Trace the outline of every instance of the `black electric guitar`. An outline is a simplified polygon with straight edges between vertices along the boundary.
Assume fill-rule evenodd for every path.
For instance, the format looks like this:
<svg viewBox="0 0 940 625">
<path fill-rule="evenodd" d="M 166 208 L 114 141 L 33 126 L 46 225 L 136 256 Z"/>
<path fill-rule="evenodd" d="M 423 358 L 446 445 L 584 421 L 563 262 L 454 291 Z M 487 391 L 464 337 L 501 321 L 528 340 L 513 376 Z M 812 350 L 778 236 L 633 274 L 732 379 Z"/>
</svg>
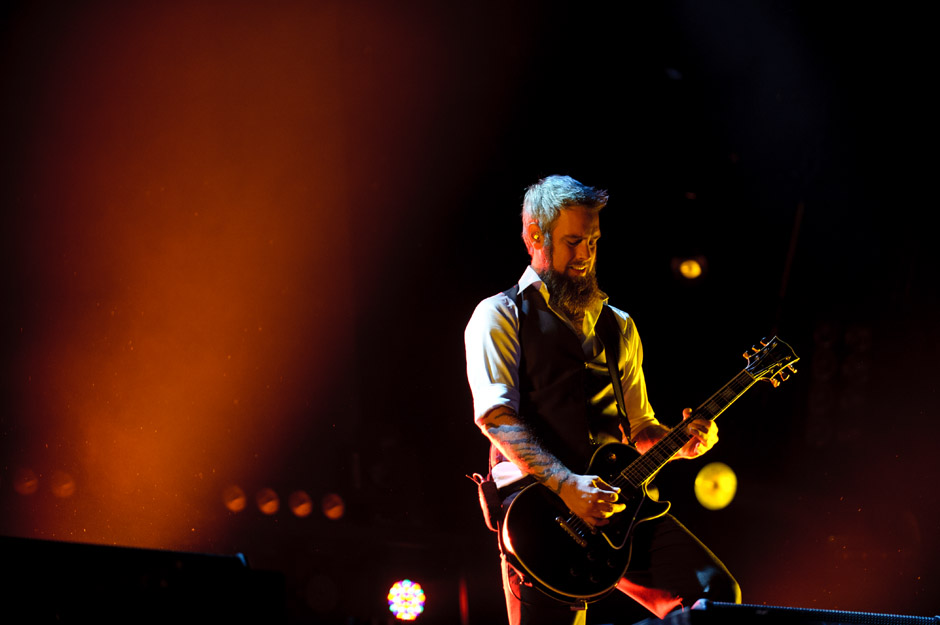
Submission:
<svg viewBox="0 0 940 625">
<path fill-rule="evenodd" d="M 618 503 L 626 503 L 626 509 L 610 518 L 610 523 L 596 529 L 569 510 L 558 496 L 541 484 L 533 484 L 520 492 L 507 510 L 502 529 L 502 541 L 512 560 L 540 590 L 557 599 L 575 604 L 596 601 L 612 591 L 629 566 L 633 530 L 639 523 L 660 517 L 668 511 L 670 504 L 649 499 L 645 488 L 656 474 L 691 438 L 684 427 L 677 427 L 641 456 L 631 447 L 616 442 L 604 445 L 595 452 L 585 473 L 599 475 L 609 484 L 621 488 Z M 769 380 L 775 387 L 789 376 L 787 369 L 795 373 L 792 365 L 799 359 L 790 346 L 775 337 L 744 354 L 748 361 L 747 367 L 694 411 L 689 419 L 715 419 L 759 380 Z"/>
</svg>

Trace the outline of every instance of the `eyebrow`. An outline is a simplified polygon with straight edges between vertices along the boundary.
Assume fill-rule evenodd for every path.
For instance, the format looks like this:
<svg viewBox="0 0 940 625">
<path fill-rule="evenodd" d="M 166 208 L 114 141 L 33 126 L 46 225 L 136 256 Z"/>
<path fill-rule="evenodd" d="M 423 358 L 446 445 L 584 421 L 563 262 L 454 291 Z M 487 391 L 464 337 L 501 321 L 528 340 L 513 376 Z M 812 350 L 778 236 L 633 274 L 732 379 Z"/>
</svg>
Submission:
<svg viewBox="0 0 940 625">
<path fill-rule="evenodd" d="M 587 238 L 600 238 L 601 234 L 598 230 L 590 235 L 587 236 L 574 234 L 565 235 L 561 238 L 568 240 L 579 240 Z"/>
</svg>

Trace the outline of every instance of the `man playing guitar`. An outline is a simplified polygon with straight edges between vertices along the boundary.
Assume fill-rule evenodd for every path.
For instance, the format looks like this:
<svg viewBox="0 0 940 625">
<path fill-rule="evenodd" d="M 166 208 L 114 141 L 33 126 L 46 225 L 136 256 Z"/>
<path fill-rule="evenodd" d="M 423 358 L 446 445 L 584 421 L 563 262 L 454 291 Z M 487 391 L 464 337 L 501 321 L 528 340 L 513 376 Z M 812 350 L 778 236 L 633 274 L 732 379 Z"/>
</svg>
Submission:
<svg viewBox="0 0 940 625">
<path fill-rule="evenodd" d="M 521 233 L 532 262 L 514 288 L 479 303 L 465 331 L 468 376 L 474 400 L 475 422 L 492 444 L 490 470 L 505 511 L 524 486 L 537 482 L 558 496 L 571 512 L 593 528 L 602 528 L 625 509 L 619 489 L 598 475 L 582 474 L 598 447 L 609 442 L 631 443 L 642 454 L 671 431 L 658 422 L 648 401 L 642 366 L 643 350 L 634 322 L 626 313 L 608 305 L 606 295 L 598 289 L 595 270 L 597 246 L 600 237 L 599 212 L 607 203 L 607 192 L 583 184 L 567 176 L 549 176 L 528 188 L 523 204 Z M 638 525 L 632 535 L 632 561 L 616 587 L 660 617 L 699 598 L 740 603 L 740 588 L 722 563 L 676 519 L 667 514 Z M 506 552 L 507 546 L 501 541 L 503 581 L 510 624 L 549 625 L 585 622 L 585 610 L 540 591 Z M 685 410 L 683 426 L 692 439 L 679 450 L 678 458 L 696 458 L 709 450 L 719 440 L 714 420 L 690 419 L 691 411 Z M 601 328 L 607 318 L 613 332 L 605 350 Z M 613 388 L 612 376 L 619 378 L 622 396 Z M 608 354 L 617 361 L 616 369 L 607 363 Z"/>
</svg>

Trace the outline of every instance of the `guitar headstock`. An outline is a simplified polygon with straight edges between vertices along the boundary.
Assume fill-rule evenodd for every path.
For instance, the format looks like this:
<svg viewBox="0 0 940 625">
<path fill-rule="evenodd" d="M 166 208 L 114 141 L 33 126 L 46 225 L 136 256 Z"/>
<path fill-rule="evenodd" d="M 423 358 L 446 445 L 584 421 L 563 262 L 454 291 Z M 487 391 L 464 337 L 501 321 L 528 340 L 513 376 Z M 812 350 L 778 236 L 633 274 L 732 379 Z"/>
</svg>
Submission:
<svg viewBox="0 0 940 625">
<path fill-rule="evenodd" d="M 780 339 L 776 337 L 770 339 L 762 339 L 760 343 L 761 347 L 753 346 L 752 351 L 742 354 L 749 361 L 745 369 L 753 378 L 760 380 L 768 380 L 775 387 L 788 379 L 790 374 L 797 371 L 793 366 L 799 359 L 791 347 Z"/>
</svg>

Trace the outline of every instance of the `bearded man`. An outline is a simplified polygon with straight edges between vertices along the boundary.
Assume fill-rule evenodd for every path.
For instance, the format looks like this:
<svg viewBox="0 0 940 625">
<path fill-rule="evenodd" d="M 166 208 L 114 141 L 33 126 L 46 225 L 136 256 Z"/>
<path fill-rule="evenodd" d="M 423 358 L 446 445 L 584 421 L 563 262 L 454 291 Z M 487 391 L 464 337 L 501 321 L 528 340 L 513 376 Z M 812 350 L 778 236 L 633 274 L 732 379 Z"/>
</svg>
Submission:
<svg viewBox="0 0 940 625">
<path fill-rule="evenodd" d="M 474 401 L 475 422 L 491 443 L 490 472 L 505 511 L 522 488 L 537 481 L 558 495 L 573 513 L 597 529 L 627 507 L 618 501 L 619 490 L 597 475 L 584 474 L 597 447 L 609 442 L 625 442 L 643 454 L 670 430 L 659 423 L 648 400 L 642 366 L 643 350 L 633 319 L 626 313 L 607 304 L 607 296 L 597 287 L 596 256 L 600 235 L 599 212 L 607 204 L 608 192 L 582 184 L 567 176 L 549 176 L 526 190 L 522 213 L 522 237 L 532 260 L 515 287 L 480 302 L 465 331 L 468 376 Z M 660 617 L 699 598 L 740 603 L 740 588 L 722 563 L 670 514 L 639 525 L 634 533 L 632 563 L 617 588 Z M 585 605 L 575 609 L 540 592 L 512 562 L 501 543 L 502 574 L 510 625 L 546 625 L 586 623 Z M 718 440 L 716 423 L 706 419 L 689 420 L 690 409 L 682 415 L 691 438 L 677 456 L 694 459 L 709 450 Z M 605 350 L 602 326 L 614 329 Z M 615 378 L 622 389 L 622 407 L 612 383 Z M 616 369 L 607 365 L 608 354 L 616 361 Z"/>
</svg>

